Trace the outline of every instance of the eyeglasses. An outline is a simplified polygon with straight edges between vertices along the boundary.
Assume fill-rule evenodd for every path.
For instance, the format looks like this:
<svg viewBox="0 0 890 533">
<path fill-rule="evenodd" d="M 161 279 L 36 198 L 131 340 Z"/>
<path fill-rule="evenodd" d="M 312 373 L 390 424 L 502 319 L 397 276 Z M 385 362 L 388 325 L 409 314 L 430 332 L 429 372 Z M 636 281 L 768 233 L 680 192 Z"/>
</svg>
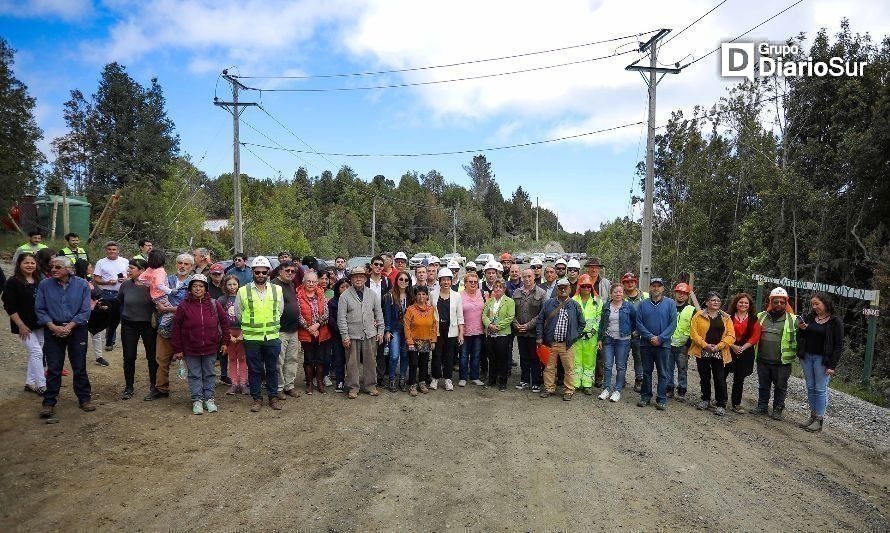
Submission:
<svg viewBox="0 0 890 533">
<path fill-rule="evenodd" d="M 383 267 L 383 263 L 380 263 L 376 262 L 371 264 L 373 265 L 371 266 L 376 267 Z"/>
<path fill-rule="evenodd" d="M 289 269 L 282 269 L 281 271 L 285 273 L 295 273 L 296 271 L 297 270 L 293 269 L 287 268 Z"/>
<path fill-rule="evenodd" d="M 53 265 L 49 268 L 52 270 L 62 270 L 66 268 L 60 265 Z"/>
<path fill-rule="evenodd" d="M 472 285 L 478 284 L 478 281 L 476 280 L 466 280 L 465 283 L 468 284 L 474 284 Z"/>
<path fill-rule="evenodd" d="M 580 287 L 581 289 L 592 290 L 592 285 L 581 285 Z"/>
<path fill-rule="evenodd" d="M 268 275 L 268 271 L 254 271 L 253 274 L 255 275 L 266 276 Z"/>
<path fill-rule="evenodd" d="M 397 280 L 399 283 L 409 283 L 409 280 L 404 278 L 401 278 Z"/>
<path fill-rule="evenodd" d="M 580 269 L 576 268 L 569 268 L 568 271 L 571 272 L 580 272 Z"/>
<path fill-rule="evenodd" d="M 240 262 L 238 261 L 242 262 L 246 260 L 242 258 L 237 258 L 236 257 L 235 262 Z"/>
</svg>

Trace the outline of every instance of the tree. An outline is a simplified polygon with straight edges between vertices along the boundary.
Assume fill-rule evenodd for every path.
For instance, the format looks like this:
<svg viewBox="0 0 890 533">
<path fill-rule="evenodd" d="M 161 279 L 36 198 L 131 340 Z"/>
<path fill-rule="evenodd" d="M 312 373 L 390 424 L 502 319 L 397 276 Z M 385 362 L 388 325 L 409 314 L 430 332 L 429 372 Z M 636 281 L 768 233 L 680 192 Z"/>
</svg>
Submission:
<svg viewBox="0 0 890 533">
<path fill-rule="evenodd" d="M 484 155 L 475 155 L 471 161 L 470 165 L 463 165 L 463 169 L 467 173 L 471 180 L 471 192 L 473 199 L 481 205 L 489 191 L 490 187 L 494 182 L 495 175 L 491 170 L 491 164 Z"/>
<path fill-rule="evenodd" d="M 0 152 L 0 189 L 3 193 L 0 208 L 4 214 L 14 200 L 27 192 L 35 192 L 41 181 L 41 167 L 45 162 L 45 158 L 36 145 L 43 137 L 43 132 L 37 125 L 33 112 L 36 105 L 36 99 L 29 95 L 27 86 L 15 77 L 13 70 L 15 51 L 4 38 L 0 38 L 0 111 L 3 117 L 3 127 L 0 127 L 0 144 L 3 148 Z"/>
</svg>

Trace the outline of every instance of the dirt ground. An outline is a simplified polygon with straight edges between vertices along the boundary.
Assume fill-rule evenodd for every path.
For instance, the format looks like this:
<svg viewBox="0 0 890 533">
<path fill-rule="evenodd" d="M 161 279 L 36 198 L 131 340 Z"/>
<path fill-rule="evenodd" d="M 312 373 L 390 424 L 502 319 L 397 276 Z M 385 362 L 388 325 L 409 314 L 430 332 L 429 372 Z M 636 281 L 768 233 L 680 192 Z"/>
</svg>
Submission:
<svg viewBox="0 0 890 533">
<path fill-rule="evenodd" d="M 123 381 L 120 349 L 106 355 L 111 367 L 88 366 L 98 410 L 85 414 L 78 409 L 67 377 L 57 409 L 59 424 L 48 425 L 38 418 L 40 398 L 23 390 L 25 355 L 16 337 L 4 332 L 0 340 L 0 426 L 3 468 L 0 474 L 0 529 L 7 531 L 86 530 L 308 530 L 315 531 L 434 530 L 664 530 L 677 529 L 716 530 L 883 531 L 890 529 L 890 471 L 887 447 L 869 448 L 829 428 L 821 435 L 808 435 L 791 420 L 779 423 L 761 416 L 728 414 L 723 420 L 687 405 L 672 402 L 666 412 L 636 407 L 632 389 L 617 405 L 578 394 L 570 404 L 512 389 L 506 392 L 474 387 L 448 392 L 441 390 L 413 399 L 403 393 L 349 400 L 335 393 L 286 400 L 283 412 L 248 413 L 248 397 L 228 397 L 218 388 L 220 413 L 192 416 L 185 382 L 174 378 L 172 398 L 147 403 L 140 399 L 147 391 L 147 369 L 143 359 L 137 368 L 137 398 L 118 400 Z M 690 368 L 690 397 L 697 395 L 697 374 Z"/>
</svg>

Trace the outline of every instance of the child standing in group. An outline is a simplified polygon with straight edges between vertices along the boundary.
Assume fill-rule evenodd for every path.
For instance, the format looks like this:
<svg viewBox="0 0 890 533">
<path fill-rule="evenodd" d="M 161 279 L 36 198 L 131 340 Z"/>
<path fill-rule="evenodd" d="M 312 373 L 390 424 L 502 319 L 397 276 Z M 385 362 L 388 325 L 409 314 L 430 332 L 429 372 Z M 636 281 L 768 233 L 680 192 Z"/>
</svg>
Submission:
<svg viewBox="0 0 890 533">
<path fill-rule="evenodd" d="M 240 318 L 235 313 L 235 303 L 239 286 L 238 278 L 233 275 L 227 275 L 223 281 L 224 294 L 218 300 L 228 315 L 230 342 L 228 349 L 228 369 L 232 384 L 225 394 L 231 395 L 240 394 L 245 395 L 249 394 L 246 359 L 243 341 L 244 337 L 240 328 Z"/>
<path fill-rule="evenodd" d="M 168 307 L 172 306 L 170 302 L 169 295 L 174 291 L 169 287 L 167 274 L 164 268 L 165 260 L 165 255 L 163 251 L 159 250 L 153 250 L 148 254 L 147 263 L 147 267 L 138 278 L 138 285 L 148 286 L 151 299 L 156 303 L 162 303 L 164 307 Z M 158 318 L 158 328 L 168 330 L 173 319 L 173 313 L 165 313 Z"/>
</svg>

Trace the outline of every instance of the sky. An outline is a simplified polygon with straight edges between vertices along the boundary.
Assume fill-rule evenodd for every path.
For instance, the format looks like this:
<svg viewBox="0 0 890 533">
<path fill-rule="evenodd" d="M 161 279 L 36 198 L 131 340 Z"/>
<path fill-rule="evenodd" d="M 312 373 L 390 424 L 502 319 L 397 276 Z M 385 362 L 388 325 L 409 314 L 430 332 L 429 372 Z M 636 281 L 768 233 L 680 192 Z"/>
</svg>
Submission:
<svg viewBox="0 0 890 533">
<path fill-rule="evenodd" d="M 51 160 L 50 140 L 67 132 L 62 111 L 72 89 L 94 94 L 103 65 L 116 60 L 144 87 L 156 76 L 166 93 L 168 116 L 175 122 L 182 150 L 210 177 L 232 171 L 232 117 L 213 103 L 213 99 L 231 100 L 231 87 L 220 75 L 223 69 L 242 76 L 243 85 L 263 90 L 241 91 L 240 100 L 260 103 L 262 108 L 248 108 L 242 116 L 241 141 L 273 147 L 350 154 L 428 153 L 473 150 L 553 139 L 630 124 L 626 127 L 563 141 L 507 150 L 409 158 L 320 156 L 252 146 L 242 149 L 241 171 L 255 177 L 290 177 L 302 165 L 313 175 L 347 164 L 367 181 L 379 173 L 397 182 L 404 172 L 438 170 L 451 182 L 470 185 L 463 168 L 475 153 L 485 153 L 506 199 L 520 185 L 540 204 L 557 212 L 565 230 L 597 229 L 601 222 L 630 214 L 631 189 L 640 194 L 634 166 L 645 154 L 648 89 L 639 75 L 623 68 L 641 57 L 635 48 L 658 28 L 673 29 L 657 58 L 665 65 L 699 58 L 795 2 L 729 0 L 684 32 L 679 31 L 718 4 L 720 0 L 632 1 L 623 0 L 500 1 L 320 0 L 311 1 L 203 0 L 0 0 L 0 33 L 17 50 L 15 73 L 37 100 L 36 118 L 46 137 L 40 146 Z M 740 40 L 780 42 L 803 31 L 811 37 L 822 26 L 837 32 L 842 16 L 850 19 L 852 30 L 882 38 L 890 27 L 890 4 L 871 0 L 806 0 Z M 720 78 L 719 51 L 658 84 L 656 118 L 663 125 L 672 111 L 712 105 L 738 80 Z M 312 76 L 372 72 L 452 64 L 568 47 L 573 48 L 503 60 L 379 75 L 298 79 L 266 78 L 261 76 Z M 418 86 L 368 90 L 355 88 L 425 82 Z M 271 89 L 326 89 L 353 89 L 310 92 L 276 92 Z M 490 77 L 445 83 L 428 83 L 476 76 Z M 489 75 L 531 69 L 538 70 L 499 77 Z"/>
</svg>

